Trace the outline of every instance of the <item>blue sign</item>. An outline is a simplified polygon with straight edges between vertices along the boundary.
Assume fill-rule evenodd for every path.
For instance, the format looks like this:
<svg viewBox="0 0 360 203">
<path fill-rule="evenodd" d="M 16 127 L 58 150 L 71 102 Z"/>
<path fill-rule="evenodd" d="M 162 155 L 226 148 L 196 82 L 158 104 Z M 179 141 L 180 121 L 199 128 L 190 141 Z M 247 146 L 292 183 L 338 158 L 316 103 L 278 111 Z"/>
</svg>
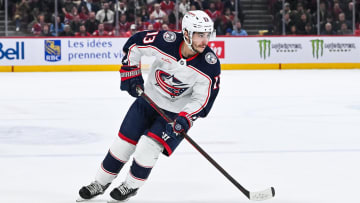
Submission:
<svg viewBox="0 0 360 203">
<path fill-rule="evenodd" d="M 62 61 L 61 60 L 61 40 L 45 40 L 45 61 L 52 62 Z"/>
</svg>

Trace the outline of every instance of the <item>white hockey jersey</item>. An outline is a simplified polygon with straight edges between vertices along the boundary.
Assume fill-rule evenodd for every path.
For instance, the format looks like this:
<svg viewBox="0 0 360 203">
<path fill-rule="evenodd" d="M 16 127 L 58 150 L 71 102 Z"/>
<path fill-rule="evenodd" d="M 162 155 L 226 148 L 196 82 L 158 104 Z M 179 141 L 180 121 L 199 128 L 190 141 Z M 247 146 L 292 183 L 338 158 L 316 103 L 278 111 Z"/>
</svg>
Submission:
<svg viewBox="0 0 360 203">
<path fill-rule="evenodd" d="M 187 59 L 183 58 L 181 51 L 181 46 L 184 42 L 182 33 L 177 33 L 169 31 L 145 31 L 137 33 L 131 37 L 123 47 L 125 54 L 122 63 L 128 66 L 139 66 L 142 55 L 155 57 L 155 60 L 151 66 L 148 78 L 145 85 L 145 93 L 161 108 L 171 112 L 178 113 L 183 111 L 189 114 L 194 121 L 198 117 L 204 117 L 208 114 L 219 91 L 220 75 L 220 64 L 218 59 L 212 50 L 208 47 L 201 53 Z"/>
</svg>

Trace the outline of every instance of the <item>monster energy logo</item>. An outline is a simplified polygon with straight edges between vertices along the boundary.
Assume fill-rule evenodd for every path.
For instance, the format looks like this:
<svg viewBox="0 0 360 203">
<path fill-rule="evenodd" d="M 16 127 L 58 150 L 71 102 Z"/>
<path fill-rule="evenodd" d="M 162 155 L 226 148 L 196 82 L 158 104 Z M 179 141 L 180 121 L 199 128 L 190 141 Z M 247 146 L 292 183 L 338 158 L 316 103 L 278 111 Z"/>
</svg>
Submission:
<svg viewBox="0 0 360 203">
<path fill-rule="evenodd" d="M 270 57 L 271 45 L 271 40 L 258 40 L 260 49 L 260 57 L 266 59 L 266 57 Z"/>
<path fill-rule="evenodd" d="M 311 40 L 312 44 L 312 49 L 313 57 L 318 59 L 320 57 L 318 56 L 323 56 L 324 44 L 324 40 L 317 39 L 315 40 Z"/>
</svg>

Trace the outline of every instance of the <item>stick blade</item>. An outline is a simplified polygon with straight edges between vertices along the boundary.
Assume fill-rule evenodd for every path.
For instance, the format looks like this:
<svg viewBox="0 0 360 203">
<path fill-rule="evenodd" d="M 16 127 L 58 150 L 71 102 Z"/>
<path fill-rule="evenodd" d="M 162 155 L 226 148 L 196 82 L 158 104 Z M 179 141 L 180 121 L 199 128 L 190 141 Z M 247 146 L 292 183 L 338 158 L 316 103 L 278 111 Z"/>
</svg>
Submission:
<svg viewBox="0 0 360 203">
<path fill-rule="evenodd" d="M 250 198 L 248 199 L 256 201 L 261 201 L 269 199 L 274 197 L 275 195 L 275 190 L 272 186 L 271 188 L 269 188 L 265 190 L 257 192 L 250 192 Z"/>
</svg>

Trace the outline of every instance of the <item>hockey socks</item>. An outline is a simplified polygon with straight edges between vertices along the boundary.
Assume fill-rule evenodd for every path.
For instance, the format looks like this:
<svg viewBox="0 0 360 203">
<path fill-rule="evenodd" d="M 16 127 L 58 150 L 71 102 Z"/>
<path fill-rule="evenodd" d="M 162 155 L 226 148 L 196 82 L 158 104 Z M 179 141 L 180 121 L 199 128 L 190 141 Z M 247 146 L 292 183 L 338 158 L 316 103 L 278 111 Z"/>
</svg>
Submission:
<svg viewBox="0 0 360 203">
<path fill-rule="evenodd" d="M 95 180 L 99 182 L 100 184 L 105 185 L 112 182 L 115 179 L 122 168 L 129 159 L 131 155 L 134 151 L 135 149 L 135 145 L 131 144 L 124 140 L 120 138 L 116 138 L 116 139 L 110 148 L 106 156 L 103 161 L 99 170 L 95 178 Z"/>
</svg>

